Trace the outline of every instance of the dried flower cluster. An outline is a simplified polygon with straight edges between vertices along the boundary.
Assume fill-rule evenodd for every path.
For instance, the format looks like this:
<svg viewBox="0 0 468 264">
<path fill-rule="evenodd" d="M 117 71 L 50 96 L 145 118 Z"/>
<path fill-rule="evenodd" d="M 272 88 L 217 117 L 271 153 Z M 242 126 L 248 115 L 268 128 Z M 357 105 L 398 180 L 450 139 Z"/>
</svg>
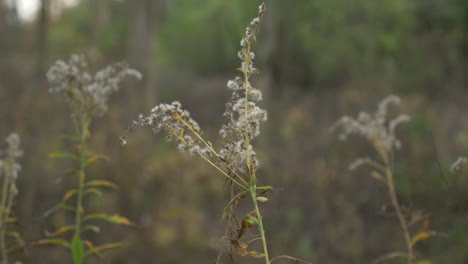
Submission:
<svg viewBox="0 0 468 264">
<path fill-rule="evenodd" d="M 15 133 L 11 133 L 6 139 L 7 147 L 5 150 L 0 152 L 0 174 L 2 185 L 1 187 L 2 191 L 0 201 L 0 255 L 2 260 L 1 263 L 8 263 L 8 253 L 17 249 L 24 249 L 24 242 L 19 233 L 9 229 L 9 223 L 11 223 L 12 215 L 12 209 L 14 205 L 14 198 L 18 193 L 18 189 L 16 183 L 21 166 L 17 161 L 24 154 L 20 147 L 20 137 Z"/>
<path fill-rule="evenodd" d="M 92 116 L 96 115 L 100 116 L 107 111 L 107 102 L 110 95 L 119 89 L 119 84 L 122 79 L 127 76 L 132 76 L 141 79 L 141 74 L 136 70 L 129 68 L 128 64 L 124 62 L 115 63 L 99 71 L 93 76 L 87 72 L 88 63 L 83 55 L 72 55 L 68 62 L 60 60 L 55 63 L 50 69 L 47 74 L 48 81 L 56 86 L 50 89 L 49 92 L 63 95 L 66 99 L 77 112 L 84 111 Z"/>
<path fill-rule="evenodd" d="M 386 152 L 390 152 L 401 147 L 401 142 L 395 137 L 395 130 L 398 125 L 403 122 L 409 121 L 410 117 L 408 115 L 402 114 L 389 121 L 387 119 L 388 106 L 391 104 L 400 104 L 400 98 L 394 95 L 392 95 L 383 99 L 379 104 L 376 113 L 372 115 L 365 112 L 361 112 L 356 119 L 348 116 L 344 116 L 332 126 L 331 131 L 335 130 L 339 128 L 343 128 L 340 135 L 340 140 L 346 140 L 349 135 L 355 133 L 362 135 L 373 144 L 376 148 L 385 150 Z"/>
<path fill-rule="evenodd" d="M 259 72 L 252 63 L 256 55 L 250 50 L 250 42 L 254 40 L 265 11 L 265 4 L 259 6 L 258 17 L 254 18 L 246 30 L 246 35 L 241 42 L 241 49 L 237 55 L 242 61 L 240 70 L 244 76 L 228 81 L 227 86 L 232 92 L 231 98 L 226 105 L 226 110 L 224 114 L 228 119 L 228 124 L 222 126 L 219 132 L 224 141 L 221 151 L 215 151 L 210 143 L 201 138 L 201 132 L 197 122 L 192 119 L 189 112 L 183 109 L 179 101 L 171 104 L 161 104 L 153 108 L 150 115 L 146 116 L 142 115 L 134 122 L 134 126 L 150 126 L 157 133 L 162 131 L 166 133 L 168 140 L 175 140 L 179 146 L 179 150 L 206 157 L 216 157 L 217 164 L 223 169 L 232 174 L 247 174 L 248 171 L 255 170 L 259 164 L 254 150 L 251 145 L 251 141 L 260 134 L 260 123 L 267 120 L 267 111 L 258 107 L 256 103 L 262 99 L 262 92 L 251 85 L 248 79 Z M 192 135 L 186 134 L 185 131 L 191 131 Z"/>
<path fill-rule="evenodd" d="M 176 101 L 171 104 L 161 104 L 153 108 L 150 115 L 146 117 L 142 115 L 139 116 L 138 120 L 134 121 L 134 126 L 143 126 L 147 125 L 151 127 L 155 133 L 164 132 L 168 141 L 176 140 L 179 150 L 183 152 L 188 152 L 193 155 L 211 156 L 211 151 L 206 147 L 202 147 L 202 143 L 198 139 L 194 139 L 191 135 L 184 133 L 187 129 L 199 134 L 201 133 L 198 123 L 190 117 L 190 113 L 186 110 L 183 110 L 181 104 Z"/>
<path fill-rule="evenodd" d="M 146 116 L 140 115 L 138 119 L 134 121 L 132 127 L 141 126 L 150 126 L 155 133 L 164 132 L 168 140 L 172 140 L 178 142 L 178 150 L 198 155 L 219 171 L 232 183 L 230 195 L 231 199 L 224 211 L 223 216 L 227 218 L 226 236 L 221 239 L 222 243 L 228 241 L 231 246 L 241 256 L 248 256 L 265 259 L 265 264 L 269 264 L 274 260 L 269 258 L 265 233 L 262 217 L 259 209 L 258 202 L 267 202 L 267 198 L 260 195 L 272 190 L 271 186 L 257 187 L 256 170 L 259 164 L 251 143 L 260 133 L 260 123 L 267 121 L 267 111 L 256 105 L 262 98 L 262 91 L 251 86 L 250 79 L 259 72 L 253 65 L 255 55 L 251 50 L 251 42 L 255 41 L 257 33 L 265 12 L 265 6 L 263 2 L 259 7 L 258 16 L 254 18 L 246 29 L 245 37 L 240 41 L 241 49 L 237 54 L 241 61 L 241 67 L 237 69 L 241 72 L 241 76 L 227 82 L 227 88 L 233 93 L 227 103 L 224 115 L 228 120 L 227 124 L 222 126 L 219 133 L 223 140 L 219 151 L 215 150 L 211 142 L 204 139 L 198 123 L 192 119 L 188 111 L 184 110 L 178 101 L 171 104 L 161 104 L 153 108 L 150 115 Z M 234 208 L 239 200 L 247 196 L 249 193 L 255 210 L 239 222 Z M 249 242 L 242 242 L 241 240 L 248 229 L 255 224 L 258 228 L 259 236 Z M 255 241 L 262 241 L 263 252 L 248 251 L 248 246 Z M 284 255 L 276 258 L 286 258 L 302 263 L 308 262 Z M 124 138 L 121 143 L 126 143 Z M 220 255 L 216 263 L 220 261 Z M 238 190 L 234 190 L 234 185 Z"/>
<path fill-rule="evenodd" d="M 458 157 L 452 164 L 450 167 L 451 172 L 453 173 L 458 171 L 461 170 L 463 164 L 467 162 L 468 160 L 466 157 Z"/>
<path fill-rule="evenodd" d="M 23 152 L 20 148 L 20 137 L 15 133 L 11 133 L 6 139 L 7 147 L 5 151 L 0 152 L 0 157 L 3 156 L 3 159 L 0 159 L 0 176 L 9 177 L 9 181 L 11 185 L 12 190 L 16 195 L 18 191 L 16 187 L 15 183 L 18 177 L 18 175 L 21 169 L 21 165 L 17 161 L 18 158 L 22 157 Z"/>
</svg>

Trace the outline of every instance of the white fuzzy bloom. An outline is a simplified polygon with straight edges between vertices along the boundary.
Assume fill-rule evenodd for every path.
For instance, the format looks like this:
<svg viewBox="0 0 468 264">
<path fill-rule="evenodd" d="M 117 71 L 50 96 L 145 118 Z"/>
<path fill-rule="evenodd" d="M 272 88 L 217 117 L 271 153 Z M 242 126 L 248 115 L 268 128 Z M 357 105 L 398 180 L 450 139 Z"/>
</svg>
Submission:
<svg viewBox="0 0 468 264">
<path fill-rule="evenodd" d="M 190 117 L 190 112 L 183 110 L 179 101 L 171 104 L 161 104 L 153 108 L 148 116 L 141 115 L 133 124 L 133 126 L 149 126 L 157 133 L 164 132 L 168 140 L 177 142 L 179 150 L 194 155 L 199 155 L 205 158 L 211 158 L 230 175 L 236 174 L 247 178 L 252 171 L 258 168 L 259 164 L 251 143 L 260 133 L 260 123 L 267 121 L 267 112 L 256 104 L 262 100 L 262 93 L 250 84 L 249 79 L 259 71 L 253 65 L 255 55 L 250 49 L 250 43 L 254 40 L 265 11 L 265 4 L 259 6 L 258 17 L 254 18 L 246 29 L 246 34 L 240 43 L 241 49 L 238 53 L 241 63 L 242 77 L 237 77 L 227 82 L 226 87 L 233 92 L 231 98 L 226 104 L 226 109 L 224 115 L 228 120 L 228 124 L 223 124 L 219 132 L 223 140 L 222 147 L 218 152 L 214 150 L 211 144 L 201 139 L 201 130 L 197 122 Z"/>
<path fill-rule="evenodd" d="M 408 122 L 411 118 L 407 115 L 400 115 L 393 119 L 388 121 L 387 118 L 387 108 L 390 103 L 399 104 L 400 102 L 400 98 L 393 95 L 383 99 L 379 104 L 376 113 L 373 115 L 363 112 L 359 113 L 356 119 L 348 116 L 344 116 L 331 127 L 332 132 L 340 127 L 341 131 L 339 135 L 340 140 L 345 140 L 349 135 L 354 133 L 362 135 L 374 145 L 383 147 L 385 151 L 389 152 L 395 149 L 399 149 L 401 145 L 400 141 L 396 138 L 395 133 L 396 127 L 403 122 Z"/>
<path fill-rule="evenodd" d="M 365 157 L 363 158 L 359 158 L 353 161 L 353 162 L 349 164 L 348 169 L 352 171 L 357 169 L 361 166 L 367 164 L 368 164 L 372 161 L 369 157 Z"/>
<path fill-rule="evenodd" d="M 453 173 L 458 171 L 460 170 L 463 163 L 467 162 L 467 158 L 463 157 L 458 157 L 456 161 L 450 166 L 450 169 Z"/>
<path fill-rule="evenodd" d="M 67 101 L 70 102 L 73 108 L 78 111 L 86 111 L 93 115 L 102 115 L 108 110 L 107 102 L 110 95 L 119 89 L 119 84 L 126 76 L 132 76 L 141 80 L 141 74 L 136 70 L 129 68 L 128 64 L 122 62 L 111 65 L 99 71 L 93 76 L 87 72 L 88 63 L 83 55 L 72 55 L 67 63 L 59 60 L 51 67 L 47 74 L 47 78 L 50 83 L 54 85 L 49 91 L 64 96 Z"/>
<path fill-rule="evenodd" d="M 156 106 L 151 110 L 151 114 L 147 116 L 140 115 L 138 120 L 134 121 L 134 126 L 148 126 L 152 128 L 155 133 L 165 132 L 167 141 L 177 141 L 179 151 L 184 152 L 188 152 L 192 155 L 202 155 L 208 158 L 211 154 L 211 151 L 207 147 L 202 147 L 202 143 L 188 133 L 192 132 L 200 134 L 201 130 L 197 122 L 190 117 L 190 113 L 186 110 L 182 109 L 182 105 L 177 100 L 170 104 L 161 104 Z"/>
<path fill-rule="evenodd" d="M 0 159 L 0 176 L 6 177 L 10 177 L 11 181 L 10 180 L 11 187 L 16 196 L 17 193 L 16 183 L 20 170 L 21 172 L 21 165 L 17 162 L 18 158 L 23 157 L 23 152 L 20 147 L 20 138 L 16 133 L 12 133 L 6 138 L 5 142 L 7 143 L 7 147 L 4 151 L 0 152 L 0 154 L 3 159 Z"/>
</svg>

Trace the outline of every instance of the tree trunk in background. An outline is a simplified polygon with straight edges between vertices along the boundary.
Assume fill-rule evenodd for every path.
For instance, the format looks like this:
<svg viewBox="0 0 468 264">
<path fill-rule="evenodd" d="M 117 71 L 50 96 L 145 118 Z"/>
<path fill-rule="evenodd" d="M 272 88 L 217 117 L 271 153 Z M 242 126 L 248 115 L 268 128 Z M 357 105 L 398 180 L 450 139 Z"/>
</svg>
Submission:
<svg viewBox="0 0 468 264">
<path fill-rule="evenodd" d="M 280 71 L 281 63 L 281 53 L 279 49 L 280 13 L 278 12 L 278 6 L 281 3 L 276 0 L 266 0 L 265 3 L 267 7 L 267 12 L 264 23 L 264 34 L 262 46 L 262 51 L 261 55 L 266 65 L 266 74 L 268 77 L 266 96 L 266 100 L 270 100 L 270 97 L 277 98 L 281 96 L 281 75 Z"/>
<path fill-rule="evenodd" d="M 155 26 L 157 23 L 156 15 L 160 4 L 160 0 L 134 0 L 129 2 L 131 10 L 130 19 L 130 23 L 128 60 L 131 66 L 139 70 L 143 75 L 143 86 L 145 90 L 143 94 L 145 95 L 144 104 L 147 107 L 151 107 L 156 103 L 158 95 L 156 86 L 157 78 L 154 52 L 155 34 Z"/>
<path fill-rule="evenodd" d="M 91 2 L 91 6 L 93 14 L 92 33 L 90 47 L 90 56 L 92 57 L 99 56 L 98 46 L 99 44 L 100 35 L 103 29 L 108 25 L 109 21 L 109 11 L 108 0 L 96 0 Z"/>
<path fill-rule="evenodd" d="M 47 55 L 47 43 L 49 15 L 49 0 L 40 0 L 40 6 L 38 22 L 37 39 L 37 50 L 36 73 L 36 78 L 40 81 L 44 80 L 44 76 L 46 71 Z"/>
</svg>

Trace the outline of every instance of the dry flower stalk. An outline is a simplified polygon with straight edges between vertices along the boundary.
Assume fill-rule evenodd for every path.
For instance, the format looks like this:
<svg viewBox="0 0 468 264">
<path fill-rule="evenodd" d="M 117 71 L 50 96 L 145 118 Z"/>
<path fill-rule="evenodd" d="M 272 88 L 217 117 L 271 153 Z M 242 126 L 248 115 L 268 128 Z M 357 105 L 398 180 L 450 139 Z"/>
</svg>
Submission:
<svg viewBox="0 0 468 264">
<path fill-rule="evenodd" d="M 188 111 L 177 101 L 170 104 L 161 104 L 153 108 L 148 116 L 141 115 L 133 123 L 132 128 L 140 126 L 150 126 L 155 133 L 164 133 L 167 140 L 177 142 L 179 150 L 201 158 L 221 173 L 231 184 L 231 200 L 225 208 L 223 215 L 227 222 L 226 235 L 222 240 L 241 256 L 247 256 L 264 259 L 267 264 L 282 258 L 301 263 L 308 262 L 287 256 L 280 256 L 270 260 L 262 215 L 259 208 L 259 202 L 267 202 L 268 198 L 261 196 L 274 189 L 270 186 L 257 186 L 257 177 L 256 172 L 259 166 L 259 162 L 252 144 L 255 138 L 260 135 L 260 125 L 267 120 L 267 112 L 256 104 L 262 100 L 262 92 L 251 84 L 250 79 L 259 72 L 254 66 L 255 53 L 251 50 L 251 45 L 256 39 L 256 35 L 265 12 L 265 4 L 259 5 L 258 16 L 254 18 L 246 29 L 245 36 L 240 42 L 241 48 L 237 55 L 241 60 L 241 67 L 237 69 L 241 72 L 241 76 L 229 81 L 226 86 L 232 91 L 232 95 L 226 106 L 224 115 L 229 121 L 221 127 L 219 133 L 223 141 L 222 146 L 217 150 L 210 141 L 205 139 L 197 122 L 193 119 Z M 235 207 L 239 200 L 250 196 L 254 210 L 240 221 L 237 219 Z M 244 234 L 253 226 L 257 226 L 259 236 L 246 242 L 242 240 Z M 263 252 L 249 251 L 249 246 L 257 241 L 261 241 Z M 126 143 L 124 138 L 121 143 Z"/>
<path fill-rule="evenodd" d="M 339 138 L 345 141 L 350 134 L 358 134 L 364 137 L 372 146 L 377 153 L 377 159 L 366 157 L 357 159 L 349 165 L 349 170 L 354 170 L 364 165 L 368 166 L 372 170 L 370 175 L 384 182 L 388 190 L 392 206 L 398 219 L 401 229 L 403 233 L 406 246 L 406 252 L 392 252 L 377 259 L 372 263 L 377 263 L 401 257 L 406 258 L 409 264 L 415 263 L 416 259 L 414 251 L 414 246 L 421 241 L 437 235 L 443 235 L 442 233 L 429 230 L 429 220 L 427 215 L 423 215 L 418 212 L 408 213 L 403 211 L 398 199 L 394 183 L 393 166 L 393 157 L 394 151 L 401 148 L 401 142 L 396 138 L 395 131 L 398 125 L 402 123 L 411 120 L 409 116 L 402 114 L 391 120 L 388 119 L 388 106 L 391 104 L 400 104 L 400 98 L 396 96 L 392 95 L 383 99 L 379 104 L 376 113 L 372 115 L 365 112 L 361 112 L 356 119 L 348 116 L 344 116 L 331 127 L 331 131 L 340 130 Z M 415 223 L 422 223 L 422 228 L 416 233 L 413 236 L 410 229 Z"/>
</svg>

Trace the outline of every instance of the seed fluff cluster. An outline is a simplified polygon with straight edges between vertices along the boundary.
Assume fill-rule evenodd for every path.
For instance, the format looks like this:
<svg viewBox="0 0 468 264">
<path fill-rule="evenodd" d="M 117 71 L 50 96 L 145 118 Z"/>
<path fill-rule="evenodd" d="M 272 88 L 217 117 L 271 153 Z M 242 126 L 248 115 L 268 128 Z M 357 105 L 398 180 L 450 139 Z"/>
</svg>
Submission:
<svg viewBox="0 0 468 264">
<path fill-rule="evenodd" d="M 399 97 L 392 95 L 385 98 L 379 103 L 378 108 L 374 115 L 364 112 L 359 113 L 356 119 L 348 116 L 344 116 L 340 119 L 331 127 L 331 132 L 342 128 L 338 137 L 342 140 L 346 140 L 349 135 L 354 133 L 359 134 L 366 138 L 378 151 L 382 150 L 388 153 L 401 148 L 401 144 L 395 135 L 395 131 L 398 125 L 411 119 L 408 115 L 402 114 L 390 120 L 387 119 L 388 109 L 389 105 L 392 104 L 398 105 L 401 101 Z M 371 158 L 364 158 L 358 159 L 351 164 L 349 168 L 353 170 L 364 164 L 369 164 Z"/>
<path fill-rule="evenodd" d="M 110 65 L 99 71 L 93 76 L 87 72 L 88 63 L 83 55 L 72 55 L 68 62 L 60 60 L 55 63 L 50 69 L 47 74 L 48 81 L 56 86 L 49 89 L 50 93 L 56 93 L 64 96 L 66 100 L 70 102 L 75 111 L 85 111 L 91 114 L 101 116 L 108 110 L 107 102 L 111 94 L 119 89 L 119 84 L 124 77 L 131 76 L 141 79 L 141 74 L 135 70 L 130 68 L 126 62 L 121 62 Z"/>
<path fill-rule="evenodd" d="M 8 181 L 11 186 L 11 191 L 16 195 L 18 192 L 15 182 L 17 181 L 18 175 L 21 170 L 21 165 L 17 162 L 18 158 L 23 157 L 23 152 L 20 148 L 20 140 L 19 136 L 15 133 L 11 133 L 6 139 L 7 147 L 5 150 L 0 152 L 0 157 L 3 157 L 3 159 L 0 159 L 0 176 L 4 177 L 8 177 Z"/>
<path fill-rule="evenodd" d="M 179 101 L 171 104 L 161 104 L 153 108 L 150 115 L 146 116 L 140 115 L 138 120 L 134 121 L 133 126 L 150 126 L 155 133 L 164 132 L 169 140 L 176 140 L 179 150 L 207 158 L 215 158 L 215 163 L 228 173 L 232 175 L 244 174 L 245 178 L 248 171 L 255 170 L 259 164 L 251 144 L 252 140 L 260 134 L 260 123 L 267 120 L 267 112 L 256 105 L 262 98 L 262 92 L 251 85 L 249 79 L 259 71 L 253 65 L 255 54 L 250 50 L 251 42 L 255 40 L 255 36 L 265 11 L 265 4 L 259 6 L 258 16 L 254 18 L 246 30 L 246 34 L 241 42 L 241 49 L 238 55 L 242 62 L 239 70 L 243 75 L 227 82 L 227 88 L 232 91 L 232 95 L 226 106 L 224 116 L 228 118 L 228 123 L 222 126 L 219 132 L 224 141 L 222 147 L 219 151 L 214 150 L 210 142 L 203 140 L 198 123 L 191 118 L 189 111 L 183 110 Z"/>
</svg>

